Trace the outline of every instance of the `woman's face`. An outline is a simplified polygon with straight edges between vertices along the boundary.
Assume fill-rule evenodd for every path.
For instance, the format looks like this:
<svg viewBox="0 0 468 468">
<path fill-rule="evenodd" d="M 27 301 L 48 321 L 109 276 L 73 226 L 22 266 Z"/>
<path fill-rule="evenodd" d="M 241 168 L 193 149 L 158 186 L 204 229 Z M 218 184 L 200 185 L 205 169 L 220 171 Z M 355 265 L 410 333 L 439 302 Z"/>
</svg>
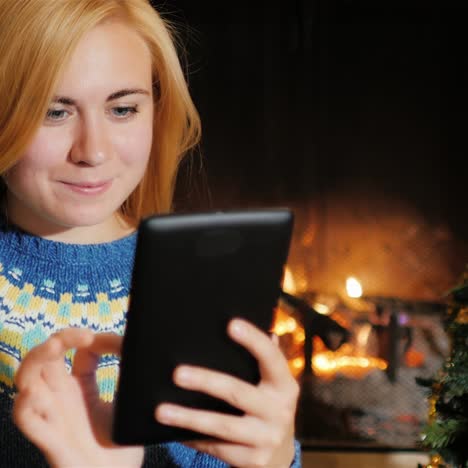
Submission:
<svg viewBox="0 0 468 468">
<path fill-rule="evenodd" d="M 123 23 L 109 22 L 98 26 L 83 37 L 66 68 L 44 121 L 19 163 L 8 172 L 6 179 L 9 191 L 7 208 L 9 218 L 24 229 L 45 237 L 74 242 L 98 242 L 118 238 L 123 225 L 118 222 L 116 212 L 143 177 L 148 161 L 152 143 L 153 119 L 153 101 L 150 51 L 140 36 Z"/>
</svg>

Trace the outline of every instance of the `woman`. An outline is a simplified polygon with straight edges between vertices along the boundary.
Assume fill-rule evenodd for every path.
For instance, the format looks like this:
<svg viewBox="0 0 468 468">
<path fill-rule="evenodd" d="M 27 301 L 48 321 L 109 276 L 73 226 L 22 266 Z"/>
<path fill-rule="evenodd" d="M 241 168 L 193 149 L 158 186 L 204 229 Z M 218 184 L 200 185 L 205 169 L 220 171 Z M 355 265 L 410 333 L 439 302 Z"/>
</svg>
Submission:
<svg viewBox="0 0 468 468">
<path fill-rule="evenodd" d="M 171 30 L 146 0 L 0 0 L 0 164 L 3 209 L 0 250 L 0 460 L 3 466 L 107 466 L 270 466 L 300 466 L 299 446 L 295 443 L 293 422 L 298 389 L 277 346 L 267 336 L 247 322 L 236 320 L 229 324 L 228 334 L 257 357 L 263 378 L 257 387 L 206 369 L 179 367 L 173 375 L 176 385 L 209 393 L 234 404 L 246 413 L 241 418 L 164 404 L 155 409 L 155 417 L 162 423 L 197 430 L 220 439 L 146 447 L 119 447 L 110 442 L 111 405 L 118 368 L 118 356 L 123 332 L 138 221 L 145 215 L 170 211 L 177 168 L 182 156 L 199 142 L 200 120 L 191 100 L 175 50 Z"/>
</svg>

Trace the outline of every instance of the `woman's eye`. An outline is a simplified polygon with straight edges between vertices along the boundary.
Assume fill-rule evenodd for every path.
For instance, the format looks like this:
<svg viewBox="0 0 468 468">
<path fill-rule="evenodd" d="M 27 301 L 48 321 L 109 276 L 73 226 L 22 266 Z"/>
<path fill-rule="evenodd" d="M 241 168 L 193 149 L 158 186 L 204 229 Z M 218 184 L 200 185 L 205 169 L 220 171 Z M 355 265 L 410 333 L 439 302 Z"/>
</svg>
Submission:
<svg viewBox="0 0 468 468">
<path fill-rule="evenodd" d="M 116 107 L 112 109 L 112 114 L 118 118 L 127 118 L 137 113 L 138 109 L 135 107 Z"/>
<path fill-rule="evenodd" d="M 47 112 L 46 117 L 48 120 L 55 121 L 59 121 L 64 120 L 67 116 L 68 112 L 66 110 L 62 109 L 49 109 Z"/>
</svg>

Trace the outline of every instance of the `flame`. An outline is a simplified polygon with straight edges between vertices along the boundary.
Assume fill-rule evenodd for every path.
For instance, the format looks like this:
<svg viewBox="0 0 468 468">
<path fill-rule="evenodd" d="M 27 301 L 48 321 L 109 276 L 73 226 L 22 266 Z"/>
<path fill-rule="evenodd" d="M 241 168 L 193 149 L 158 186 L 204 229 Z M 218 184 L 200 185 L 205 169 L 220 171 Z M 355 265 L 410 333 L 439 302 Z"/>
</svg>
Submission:
<svg viewBox="0 0 468 468">
<path fill-rule="evenodd" d="M 362 287 L 359 281 L 354 277 L 348 277 L 346 281 L 346 288 L 348 296 L 352 298 L 357 298 L 361 297 L 363 292 Z"/>
<path fill-rule="evenodd" d="M 356 379 L 365 377 L 368 373 L 376 369 L 383 370 L 387 369 L 387 363 L 379 358 L 367 355 L 366 350 L 372 327 L 369 323 L 365 323 L 355 328 L 355 343 L 344 343 L 336 352 L 327 350 L 324 345 L 319 346 L 314 342 L 314 348 L 315 352 L 310 363 L 312 367 L 314 374 L 322 378 L 333 378 L 339 374 Z M 298 377 L 304 370 L 303 344 L 305 339 L 304 329 L 300 323 L 284 309 L 279 306 L 276 310 L 273 332 L 280 337 L 284 338 L 285 347 L 283 350 L 287 356 L 290 371 L 294 377 Z M 354 276 L 346 279 L 346 288 L 348 296 L 352 298 L 358 298 L 362 296 L 362 288 L 360 283 Z M 296 284 L 290 269 L 286 267 L 284 275 L 283 289 L 291 294 L 297 292 Z M 322 314 L 331 314 L 333 310 L 327 305 L 318 300 L 313 306 L 316 311 Z M 345 326 L 351 326 L 348 322 Z M 340 318 L 335 316 L 336 321 Z"/>
<path fill-rule="evenodd" d="M 329 315 L 331 312 L 330 307 L 325 304 L 324 304 L 317 302 L 313 304 L 313 306 L 314 310 L 320 314 L 325 315 Z"/>
<path fill-rule="evenodd" d="M 273 331 L 276 335 L 281 336 L 287 333 L 292 333 L 296 330 L 298 326 L 297 322 L 294 318 L 290 317 L 289 317 L 285 320 L 281 320 L 276 322 L 274 326 Z"/>
<path fill-rule="evenodd" d="M 280 307 L 278 307 L 275 312 L 275 316 L 272 331 L 275 334 L 280 337 L 286 334 L 292 334 L 293 342 L 297 344 L 301 344 L 305 341 L 305 336 L 304 329 L 296 319 L 290 315 Z"/>
<path fill-rule="evenodd" d="M 332 379 L 339 374 L 343 375 L 349 378 L 358 379 L 364 378 L 368 373 L 376 369 L 384 371 L 388 366 L 386 362 L 382 359 L 370 356 L 365 356 L 347 355 L 351 350 L 347 345 L 343 345 L 344 350 L 340 352 L 324 351 L 313 356 L 311 363 L 314 374 L 319 377 L 326 379 Z M 290 371 L 294 377 L 298 377 L 304 370 L 304 358 L 301 356 L 288 361 Z"/>
<path fill-rule="evenodd" d="M 288 360 L 288 365 L 290 372 L 293 376 L 295 378 L 299 378 L 299 377 L 303 371 L 304 367 L 304 358 L 302 357 L 298 357 L 293 359 Z"/>
<path fill-rule="evenodd" d="M 351 377 L 358 378 L 362 378 L 369 372 L 375 369 L 385 370 L 387 367 L 387 363 L 382 359 L 369 356 L 359 356 L 342 354 L 339 352 L 326 351 L 316 354 L 312 359 L 312 365 L 316 375 L 324 377 L 331 377 L 338 373 Z M 342 347 L 346 348 L 346 344 Z"/>
<path fill-rule="evenodd" d="M 371 331 L 372 331 L 372 325 L 369 323 L 365 323 L 358 328 L 356 334 L 356 349 L 359 353 L 359 351 L 364 351 L 367 347 Z"/>
<path fill-rule="evenodd" d="M 296 284 L 290 269 L 286 266 L 284 274 L 283 286 L 282 286 L 284 291 L 290 294 L 295 294 L 297 291 Z"/>
</svg>

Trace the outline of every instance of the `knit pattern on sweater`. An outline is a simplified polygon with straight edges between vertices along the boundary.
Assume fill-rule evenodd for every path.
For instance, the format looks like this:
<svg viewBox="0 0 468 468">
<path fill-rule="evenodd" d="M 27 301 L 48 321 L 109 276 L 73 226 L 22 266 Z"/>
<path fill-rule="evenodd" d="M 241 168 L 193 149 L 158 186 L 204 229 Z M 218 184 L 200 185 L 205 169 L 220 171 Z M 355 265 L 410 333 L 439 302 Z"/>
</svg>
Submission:
<svg viewBox="0 0 468 468">
<path fill-rule="evenodd" d="M 43 342 L 55 332 L 68 327 L 89 328 L 96 332 L 112 332 L 122 335 L 124 331 L 136 235 L 106 244 L 94 245 L 75 245 L 58 243 L 12 231 L 2 233 L 0 248 L 0 390 L 14 396 L 14 375 L 23 357 L 35 346 Z M 112 402 L 118 371 L 118 357 L 108 354 L 100 359 L 97 376 L 101 399 Z M 72 352 L 66 355 L 66 367 L 71 368 Z"/>
<path fill-rule="evenodd" d="M 23 357 L 35 346 L 43 342 L 55 332 L 68 327 L 90 328 L 96 332 L 112 332 L 122 335 L 124 331 L 137 234 L 110 243 L 91 245 L 67 244 L 44 239 L 13 229 L 5 228 L 0 219 L 0 466 L 7 468 L 31 468 L 48 467 L 45 459 L 36 447 L 26 440 L 13 423 L 11 415 L 15 393 L 14 376 Z M 176 442 L 145 447 L 144 468 L 156 467 L 161 468 L 226 468 L 228 464 Z M 97 377 L 101 399 L 109 402 L 113 400 L 118 372 L 119 359 L 113 355 L 104 355 L 100 360 Z M 293 467 L 300 468 L 300 446 L 296 441 L 296 457 Z M 70 370 L 73 356 L 70 352 L 66 357 L 65 364 Z"/>
</svg>

